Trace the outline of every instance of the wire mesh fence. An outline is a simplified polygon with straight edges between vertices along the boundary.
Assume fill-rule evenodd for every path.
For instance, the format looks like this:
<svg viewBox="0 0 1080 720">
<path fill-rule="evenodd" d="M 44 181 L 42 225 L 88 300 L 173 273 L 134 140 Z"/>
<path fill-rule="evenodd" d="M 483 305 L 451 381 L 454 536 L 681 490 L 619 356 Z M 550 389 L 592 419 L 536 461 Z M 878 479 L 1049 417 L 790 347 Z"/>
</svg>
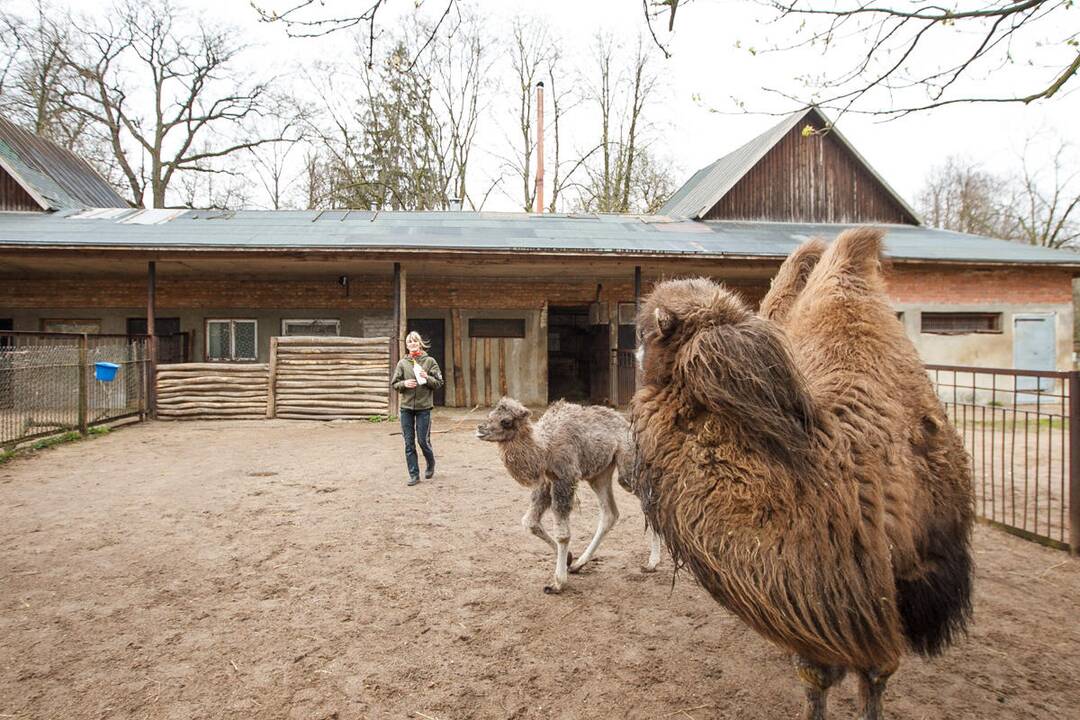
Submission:
<svg viewBox="0 0 1080 720">
<path fill-rule="evenodd" d="M 1073 460 L 1080 448 L 1072 419 L 1076 411 L 1080 373 L 979 368 L 959 366 L 929 365 L 928 370 L 939 394 L 971 457 L 977 514 L 984 519 L 1024 537 L 1065 549 L 1076 548 L 1080 510 L 1077 504 L 1080 488 L 1073 474 L 1080 462 Z"/>
<path fill-rule="evenodd" d="M 148 338 L 143 336 L 0 331 L 0 446 L 9 447 L 30 439 L 71 430 L 85 432 L 92 425 L 147 413 Z M 112 381 L 98 379 L 97 363 L 107 363 L 117 366 Z M 102 371 L 107 374 L 111 369 L 107 364 Z"/>
</svg>

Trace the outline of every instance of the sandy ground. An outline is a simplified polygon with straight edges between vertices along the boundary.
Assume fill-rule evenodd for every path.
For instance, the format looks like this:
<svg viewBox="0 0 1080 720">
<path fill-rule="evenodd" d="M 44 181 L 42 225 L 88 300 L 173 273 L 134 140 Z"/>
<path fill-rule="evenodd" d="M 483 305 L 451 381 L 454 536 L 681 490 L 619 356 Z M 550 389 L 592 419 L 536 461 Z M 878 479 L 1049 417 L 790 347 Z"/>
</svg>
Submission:
<svg viewBox="0 0 1080 720">
<path fill-rule="evenodd" d="M 546 548 L 519 527 L 528 495 L 505 475 L 493 447 L 473 439 L 473 418 L 434 438 L 440 461 L 436 479 L 408 489 L 399 440 L 390 425 L 288 422 L 146 423 L 0 465 L 0 718 L 340 718 L 796 718 L 802 696 L 786 656 L 750 632 L 706 596 L 686 574 L 673 578 L 667 557 L 656 575 L 643 575 L 638 568 L 647 555 L 640 512 L 630 495 L 619 493 L 623 519 L 602 547 L 599 559 L 559 597 L 541 593 L 552 567 Z M 977 621 L 969 638 L 935 662 L 908 659 L 890 685 L 886 705 L 891 718 L 1076 718 L 1080 700 L 1080 564 L 1063 554 L 980 526 L 977 532 Z M 574 549 L 580 552 L 592 530 L 597 505 L 587 491 L 574 524 Z M 849 680 L 832 697 L 833 717 L 854 718 L 853 683 Z M 436 430 L 453 427 L 460 414 L 438 414 Z"/>
</svg>

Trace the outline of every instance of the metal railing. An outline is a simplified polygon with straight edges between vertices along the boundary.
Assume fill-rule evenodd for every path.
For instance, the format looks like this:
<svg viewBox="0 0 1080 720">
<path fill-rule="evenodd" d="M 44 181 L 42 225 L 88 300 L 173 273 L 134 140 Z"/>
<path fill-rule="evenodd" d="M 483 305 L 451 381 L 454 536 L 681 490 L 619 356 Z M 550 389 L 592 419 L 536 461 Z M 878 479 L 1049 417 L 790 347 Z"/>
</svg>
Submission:
<svg viewBox="0 0 1080 720">
<path fill-rule="evenodd" d="M 75 429 L 85 434 L 91 426 L 128 417 L 145 415 L 147 411 L 149 339 L 144 335 L 111 335 L 66 333 L 0 331 L 0 447 L 11 447 L 24 441 Z M 114 381 L 106 382 L 95 380 L 95 365 L 98 361 L 119 365 Z"/>
<path fill-rule="evenodd" d="M 977 515 L 984 520 L 1023 537 L 1076 553 L 1080 547 L 1080 423 L 1072 422 L 1080 413 L 1080 372 L 1030 371 L 962 366 L 930 365 L 926 367 L 952 422 L 956 426 L 971 457 Z"/>
<path fill-rule="evenodd" d="M 621 406 L 628 405 L 636 389 L 636 378 L 637 366 L 634 350 L 621 349 L 617 351 L 617 386 L 618 392 L 616 405 Z"/>
</svg>

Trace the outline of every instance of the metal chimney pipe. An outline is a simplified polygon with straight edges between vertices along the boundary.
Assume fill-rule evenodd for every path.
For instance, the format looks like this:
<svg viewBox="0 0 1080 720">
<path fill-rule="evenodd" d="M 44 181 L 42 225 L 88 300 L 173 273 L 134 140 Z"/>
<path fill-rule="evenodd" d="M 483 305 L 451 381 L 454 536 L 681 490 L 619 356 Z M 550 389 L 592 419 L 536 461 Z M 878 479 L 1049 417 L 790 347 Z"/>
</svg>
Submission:
<svg viewBox="0 0 1080 720">
<path fill-rule="evenodd" d="M 544 84 L 541 80 L 536 86 L 537 122 L 537 164 L 535 194 L 535 208 L 537 213 L 543 213 L 544 205 L 543 183 L 544 179 L 544 157 L 543 142 L 544 136 L 543 107 L 543 92 Z"/>
</svg>

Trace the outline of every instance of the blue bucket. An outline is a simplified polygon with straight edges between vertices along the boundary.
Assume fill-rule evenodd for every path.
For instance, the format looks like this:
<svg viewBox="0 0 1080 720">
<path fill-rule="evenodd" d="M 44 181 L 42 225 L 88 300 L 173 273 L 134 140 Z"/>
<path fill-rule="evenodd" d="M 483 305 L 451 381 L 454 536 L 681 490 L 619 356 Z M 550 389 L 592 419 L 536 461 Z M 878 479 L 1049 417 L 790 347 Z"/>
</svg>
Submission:
<svg viewBox="0 0 1080 720">
<path fill-rule="evenodd" d="M 95 362 L 95 377 L 97 381 L 110 382 L 114 380 L 119 366 L 118 364 L 106 362 Z"/>
</svg>

